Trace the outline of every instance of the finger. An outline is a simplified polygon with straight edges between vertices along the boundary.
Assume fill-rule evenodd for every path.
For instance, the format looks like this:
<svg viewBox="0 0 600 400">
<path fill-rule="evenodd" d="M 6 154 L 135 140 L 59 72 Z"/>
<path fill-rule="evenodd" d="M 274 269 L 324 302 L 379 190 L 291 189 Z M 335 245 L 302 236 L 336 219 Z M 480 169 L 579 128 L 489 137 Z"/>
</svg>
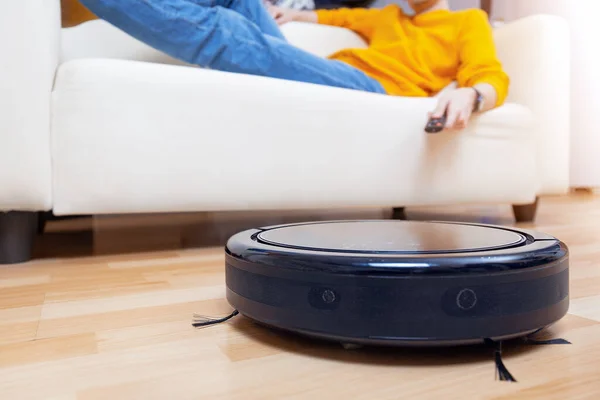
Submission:
<svg viewBox="0 0 600 400">
<path fill-rule="evenodd" d="M 465 128 L 465 126 L 464 122 L 461 121 L 457 119 L 457 120 L 454 125 L 453 124 L 452 130 L 457 131 L 461 130 Z"/>
<path fill-rule="evenodd" d="M 284 15 L 281 16 L 281 17 L 277 19 L 277 23 L 280 25 L 282 25 L 286 23 L 290 22 L 290 18 L 288 16 Z"/>
<path fill-rule="evenodd" d="M 462 111 L 461 111 L 457 120 L 457 125 L 458 129 L 463 129 L 467 126 L 469 121 L 470 115 L 471 114 L 469 110 L 464 110 Z"/>
<path fill-rule="evenodd" d="M 285 16 L 285 13 L 280 8 L 276 7 L 272 7 L 269 11 L 272 17 L 277 20 Z"/>
<path fill-rule="evenodd" d="M 457 118 L 454 124 L 453 128 L 456 129 L 463 129 L 465 123 L 464 120 L 462 112 L 458 112 Z"/>
<path fill-rule="evenodd" d="M 444 99 L 440 99 L 436 108 L 431 114 L 431 117 L 435 118 L 439 118 L 443 116 L 444 112 L 447 110 L 449 102 L 447 99 L 443 98 Z"/>
<path fill-rule="evenodd" d="M 445 127 L 449 129 L 453 129 L 455 125 L 456 121 L 458 117 L 459 110 L 454 106 L 453 106 L 451 102 L 448 107 L 448 111 L 447 116 L 446 123 Z"/>
</svg>

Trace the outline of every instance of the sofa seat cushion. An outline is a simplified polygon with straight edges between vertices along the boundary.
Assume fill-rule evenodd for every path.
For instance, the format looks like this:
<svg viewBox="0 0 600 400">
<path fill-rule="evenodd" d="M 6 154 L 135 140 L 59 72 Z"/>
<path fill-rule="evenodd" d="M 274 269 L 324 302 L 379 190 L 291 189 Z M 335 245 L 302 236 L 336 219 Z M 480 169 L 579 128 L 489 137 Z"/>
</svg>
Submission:
<svg viewBox="0 0 600 400">
<path fill-rule="evenodd" d="M 428 113 L 435 105 L 435 99 L 394 97 L 282 80 L 207 70 L 192 67 L 109 59 L 80 59 L 64 63 L 59 69 L 53 94 L 52 140 L 55 210 L 56 214 L 194 211 L 300 208 L 399 206 L 470 202 L 531 201 L 535 196 L 537 187 L 535 147 L 531 133 L 532 115 L 525 107 L 510 103 L 475 118 L 464 132 L 429 135 L 423 132 Z"/>
</svg>

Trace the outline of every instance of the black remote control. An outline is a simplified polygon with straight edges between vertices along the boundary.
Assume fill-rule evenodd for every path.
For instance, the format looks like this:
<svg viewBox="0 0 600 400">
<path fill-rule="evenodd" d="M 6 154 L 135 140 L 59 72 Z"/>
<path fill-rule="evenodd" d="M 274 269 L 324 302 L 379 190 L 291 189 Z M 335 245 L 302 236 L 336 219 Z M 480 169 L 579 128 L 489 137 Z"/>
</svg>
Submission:
<svg viewBox="0 0 600 400">
<path fill-rule="evenodd" d="M 428 133 L 438 133 L 440 132 L 444 129 L 446 122 L 447 115 L 445 111 L 442 117 L 436 118 L 430 118 L 424 130 Z"/>
</svg>

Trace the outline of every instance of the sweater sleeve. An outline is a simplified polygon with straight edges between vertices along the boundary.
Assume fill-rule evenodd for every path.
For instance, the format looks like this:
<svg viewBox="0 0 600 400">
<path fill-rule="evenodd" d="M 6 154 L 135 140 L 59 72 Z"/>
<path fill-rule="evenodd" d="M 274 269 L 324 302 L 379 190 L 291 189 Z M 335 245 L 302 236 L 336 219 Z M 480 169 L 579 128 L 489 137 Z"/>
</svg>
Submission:
<svg viewBox="0 0 600 400">
<path fill-rule="evenodd" d="M 503 69 L 501 64 L 497 57 L 492 28 L 488 21 L 487 15 L 482 10 L 473 10 L 467 14 L 460 34 L 459 49 L 460 65 L 458 70 L 457 79 L 458 84 L 462 87 L 470 87 L 480 83 L 486 83 L 495 88 L 497 96 L 496 106 L 503 104 L 508 94 L 509 82 L 509 78 Z"/>
<path fill-rule="evenodd" d="M 349 29 L 369 40 L 375 27 L 376 19 L 382 11 L 380 9 L 352 8 L 337 8 L 339 9 L 327 10 L 324 9 L 316 11 L 319 24 L 341 27 Z"/>
</svg>

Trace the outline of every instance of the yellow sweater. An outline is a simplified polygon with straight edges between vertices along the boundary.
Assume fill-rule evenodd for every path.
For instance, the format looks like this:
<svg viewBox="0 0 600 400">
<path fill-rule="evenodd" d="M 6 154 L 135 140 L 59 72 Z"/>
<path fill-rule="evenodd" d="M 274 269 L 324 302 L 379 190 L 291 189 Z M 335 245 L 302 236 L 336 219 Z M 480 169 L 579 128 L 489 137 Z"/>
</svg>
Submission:
<svg viewBox="0 0 600 400">
<path fill-rule="evenodd" d="M 319 23 L 348 28 L 362 36 L 369 44 L 368 49 L 345 49 L 330 57 L 345 62 L 361 70 L 381 83 L 388 94 L 392 95 L 421 97 L 432 96 L 454 81 L 461 87 L 472 86 L 478 83 L 488 83 L 497 90 L 497 105 L 502 104 L 506 99 L 509 83 L 509 79 L 497 58 L 491 27 L 483 10 L 473 9 L 460 11 L 436 10 L 413 16 L 406 15 L 399 6 L 391 5 L 381 9 L 353 9 L 321 10 L 317 12 Z"/>
</svg>

